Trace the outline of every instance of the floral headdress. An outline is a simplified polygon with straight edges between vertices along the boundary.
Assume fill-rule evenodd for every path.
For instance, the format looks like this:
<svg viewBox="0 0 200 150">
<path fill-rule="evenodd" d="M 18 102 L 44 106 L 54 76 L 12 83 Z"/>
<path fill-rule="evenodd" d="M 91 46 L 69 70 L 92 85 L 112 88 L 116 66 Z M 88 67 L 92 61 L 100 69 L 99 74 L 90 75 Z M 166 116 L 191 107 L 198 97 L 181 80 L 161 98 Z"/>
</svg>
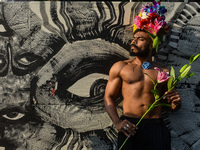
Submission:
<svg viewBox="0 0 200 150">
<path fill-rule="evenodd" d="M 136 29 L 140 29 L 146 31 L 152 39 L 153 41 L 153 48 L 156 48 L 156 52 L 158 51 L 159 41 L 163 42 L 163 37 L 169 30 L 169 26 L 166 24 L 165 19 L 164 13 L 168 12 L 167 11 L 163 5 L 161 6 L 159 0 L 157 0 L 152 3 L 142 6 L 142 8 L 138 16 L 134 19 L 134 24 L 133 31 L 134 33 Z"/>
</svg>

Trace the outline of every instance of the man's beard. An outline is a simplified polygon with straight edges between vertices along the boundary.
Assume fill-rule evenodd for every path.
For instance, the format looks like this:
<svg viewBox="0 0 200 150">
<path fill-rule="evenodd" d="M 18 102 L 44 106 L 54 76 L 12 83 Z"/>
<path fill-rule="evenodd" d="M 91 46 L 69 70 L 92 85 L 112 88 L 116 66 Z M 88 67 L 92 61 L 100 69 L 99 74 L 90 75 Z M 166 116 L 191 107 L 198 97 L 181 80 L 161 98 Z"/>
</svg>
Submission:
<svg viewBox="0 0 200 150">
<path fill-rule="evenodd" d="M 133 51 L 131 48 L 129 53 L 130 55 L 131 56 L 136 56 L 147 57 L 149 53 L 148 45 L 144 50 L 142 50 L 137 46 L 134 44 L 131 45 L 134 46 L 136 49 L 137 47 L 138 52 L 133 52 Z"/>
</svg>

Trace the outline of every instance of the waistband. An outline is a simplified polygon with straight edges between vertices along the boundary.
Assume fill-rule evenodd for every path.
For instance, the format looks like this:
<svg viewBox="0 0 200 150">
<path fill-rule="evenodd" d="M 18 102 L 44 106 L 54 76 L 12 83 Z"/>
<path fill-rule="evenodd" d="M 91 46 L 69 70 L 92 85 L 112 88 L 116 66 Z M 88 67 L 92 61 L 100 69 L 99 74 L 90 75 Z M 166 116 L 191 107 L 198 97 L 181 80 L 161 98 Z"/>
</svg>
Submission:
<svg viewBox="0 0 200 150">
<path fill-rule="evenodd" d="M 147 118 L 143 119 L 142 120 L 140 124 L 164 124 L 163 118 L 156 118 L 146 119 Z M 128 117 L 123 115 L 119 118 L 122 120 L 126 120 L 125 119 L 135 124 L 141 119 L 139 118 Z"/>
</svg>

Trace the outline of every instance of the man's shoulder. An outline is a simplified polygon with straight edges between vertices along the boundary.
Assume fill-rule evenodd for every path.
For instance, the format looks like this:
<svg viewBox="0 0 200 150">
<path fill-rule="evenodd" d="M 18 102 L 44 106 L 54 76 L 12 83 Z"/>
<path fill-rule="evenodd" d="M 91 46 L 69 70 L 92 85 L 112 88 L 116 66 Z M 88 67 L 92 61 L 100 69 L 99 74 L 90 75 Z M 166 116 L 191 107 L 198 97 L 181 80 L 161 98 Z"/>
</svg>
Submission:
<svg viewBox="0 0 200 150">
<path fill-rule="evenodd" d="M 129 61 L 130 60 L 122 60 L 124 61 L 119 61 L 113 64 L 113 65 L 110 70 L 110 73 L 113 74 L 118 74 L 119 75 L 121 71 L 122 71 L 124 67 L 128 65 Z"/>
<path fill-rule="evenodd" d="M 130 60 L 122 60 L 124 61 L 119 61 L 115 63 L 113 63 L 115 64 L 111 67 L 116 69 L 118 70 L 122 70 L 120 69 L 124 68 L 124 66 L 128 65 L 130 62 Z"/>
<path fill-rule="evenodd" d="M 124 60 L 116 62 L 114 65 L 118 66 L 122 66 L 130 64 L 128 63 L 133 63 L 135 59 L 134 58 L 132 59 Z"/>
</svg>

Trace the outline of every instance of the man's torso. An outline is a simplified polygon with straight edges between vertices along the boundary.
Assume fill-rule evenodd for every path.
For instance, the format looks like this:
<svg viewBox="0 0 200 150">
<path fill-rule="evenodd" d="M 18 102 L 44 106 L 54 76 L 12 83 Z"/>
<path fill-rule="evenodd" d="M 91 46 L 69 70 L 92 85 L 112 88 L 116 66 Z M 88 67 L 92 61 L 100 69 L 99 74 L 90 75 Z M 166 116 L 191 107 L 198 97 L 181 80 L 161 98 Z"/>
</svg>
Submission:
<svg viewBox="0 0 200 150">
<path fill-rule="evenodd" d="M 149 106 L 149 105 L 153 103 L 155 99 L 153 93 L 150 91 L 154 89 L 154 85 L 151 80 L 150 77 L 154 80 L 155 84 L 157 81 L 158 70 L 153 69 L 155 66 L 155 64 L 151 63 L 152 67 L 150 69 L 146 70 L 141 67 L 141 66 L 134 62 L 134 58 L 133 60 L 130 60 L 123 62 L 127 64 L 121 69 L 120 76 L 122 80 L 122 94 L 124 99 L 123 104 L 123 114 L 130 117 L 134 117 L 139 118 L 145 113 Z M 154 110 L 147 114 L 145 118 L 159 118 L 161 114 L 161 109 L 162 108 L 158 107 L 154 109 Z M 145 75 L 148 74 L 149 76 Z"/>
</svg>

